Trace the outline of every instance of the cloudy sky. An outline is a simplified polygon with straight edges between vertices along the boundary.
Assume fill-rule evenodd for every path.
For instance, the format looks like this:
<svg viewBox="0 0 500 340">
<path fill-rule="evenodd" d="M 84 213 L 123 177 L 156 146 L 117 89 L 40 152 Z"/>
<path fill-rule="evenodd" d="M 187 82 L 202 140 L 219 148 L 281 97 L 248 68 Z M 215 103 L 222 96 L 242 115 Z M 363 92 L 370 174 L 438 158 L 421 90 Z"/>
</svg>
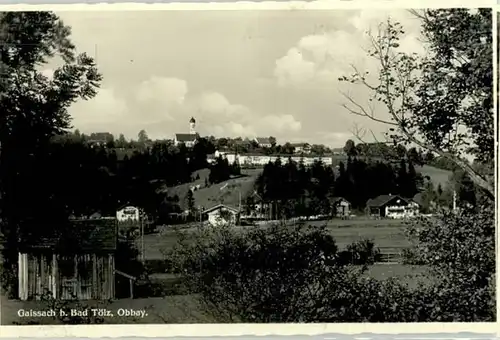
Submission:
<svg viewBox="0 0 500 340">
<path fill-rule="evenodd" d="M 419 51 L 423 48 L 419 41 L 420 22 L 404 10 L 392 11 L 370 9 L 362 11 L 341 10 L 249 11 L 186 11 L 58 12 L 64 23 L 72 27 L 72 38 L 79 51 L 95 56 L 100 71 L 104 78 L 99 94 L 93 99 L 76 103 L 70 110 L 74 127 L 84 132 L 107 131 L 135 138 L 139 130 L 145 129 L 151 138 L 172 138 L 174 133 L 188 132 L 190 116 L 197 119 L 197 131 L 202 135 L 255 137 L 275 135 L 279 142 L 292 141 L 307 141 L 336 147 L 343 145 L 346 139 L 352 137 L 352 129 L 355 124 L 379 134 L 387 129 L 361 117 L 352 116 L 340 106 L 344 101 L 339 91 L 352 91 L 356 98 L 362 101 L 367 99 L 366 91 L 359 87 L 350 89 L 338 81 L 339 76 L 351 73 L 350 63 L 354 63 L 364 69 L 375 71 L 375 64 L 367 59 L 363 49 L 367 42 L 366 31 L 389 17 L 402 23 L 407 33 L 400 47 L 406 51 Z M 47 65 L 48 71 L 55 65 Z M 380 117 L 386 114 L 380 109 Z"/>
</svg>

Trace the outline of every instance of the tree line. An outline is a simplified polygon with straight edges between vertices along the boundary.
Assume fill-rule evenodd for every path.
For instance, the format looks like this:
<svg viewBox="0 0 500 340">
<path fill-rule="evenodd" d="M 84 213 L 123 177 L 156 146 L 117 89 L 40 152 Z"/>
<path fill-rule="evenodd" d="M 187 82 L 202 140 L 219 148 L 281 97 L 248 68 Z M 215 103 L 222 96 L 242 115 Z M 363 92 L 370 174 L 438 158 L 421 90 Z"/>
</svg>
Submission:
<svg viewBox="0 0 500 340">
<path fill-rule="evenodd" d="M 424 182 L 422 175 L 417 173 L 412 162 L 402 158 L 396 166 L 390 163 L 378 161 L 368 161 L 361 159 L 348 157 L 347 162 L 340 162 L 337 169 L 317 161 L 311 167 L 307 167 L 301 162 L 297 163 L 289 159 L 285 161 L 279 159 L 266 165 L 256 181 L 255 190 L 265 202 L 272 203 L 273 215 L 277 217 L 287 217 L 324 214 L 329 215 L 333 213 L 331 201 L 335 197 L 343 197 L 351 203 L 353 209 L 363 210 L 368 199 L 385 194 L 398 194 L 404 197 L 413 198 L 419 191 Z M 247 198 L 247 207 L 252 207 L 256 202 L 256 196 L 252 195 Z"/>
</svg>

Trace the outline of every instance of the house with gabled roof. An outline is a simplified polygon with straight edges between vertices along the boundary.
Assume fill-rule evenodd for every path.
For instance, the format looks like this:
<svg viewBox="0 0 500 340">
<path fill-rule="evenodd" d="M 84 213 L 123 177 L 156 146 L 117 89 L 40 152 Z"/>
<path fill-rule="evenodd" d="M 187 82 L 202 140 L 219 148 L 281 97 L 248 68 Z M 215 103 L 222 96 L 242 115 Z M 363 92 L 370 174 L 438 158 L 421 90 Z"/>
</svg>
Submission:
<svg viewBox="0 0 500 340">
<path fill-rule="evenodd" d="M 256 143 L 257 143 L 259 147 L 266 148 L 271 148 L 272 146 L 272 144 L 269 137 L 257 137 L 254 139 Z"/>
<path fill-rule="evenodd" d="M 368 200 L 366 204 L 366 208 L 369 215 L 375 217 L 399 218 L 412 217 L 418 215 L 420 208 L 418 204 L 412 200 L 398 195 L 387 194 L 385 195 L 380 195 L 374 198 Z"/>
<path fill-rule="evenodd" d="M 203 215 L 207 215 L 209 223 L 214 226 L 224 224 L 234 224 L 237 222 L 238 216 L 240 212 L 237 208 L 227 205 L 223 204 L 219 204 L 203 211 Z"/>
</svg>

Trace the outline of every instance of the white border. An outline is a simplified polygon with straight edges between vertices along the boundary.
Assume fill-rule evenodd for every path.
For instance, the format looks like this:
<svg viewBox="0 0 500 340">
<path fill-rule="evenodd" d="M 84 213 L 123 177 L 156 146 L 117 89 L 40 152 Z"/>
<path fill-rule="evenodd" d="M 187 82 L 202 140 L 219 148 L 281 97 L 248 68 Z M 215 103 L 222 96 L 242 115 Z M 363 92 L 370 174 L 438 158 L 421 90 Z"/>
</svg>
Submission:
<svg viewBox="0 0 500 340">
<path fill-rule="evenodd" d="M 332 333 L 341 333 L 347 335 L 353 335 L 363 333 L 376 333 L 390 335 L 424 333 L 457 333 L 464 332 L 483 333 L 500 334 L 498 324 L 494 323 L 395 323 L 363 324 L 351 323 L 323 324 L 200 324 L 150 325 L 99 325 L 55 326 L 4 326 L 0 328 L 1 337 L 48 337 L 52 338 L 59 337 L 138 337 L 144 338 L 148 337 L 178 337 L 243 336 L 247 335 L 260 336 L 278 335 L 282 336 L 299 335 L 318 335 Z"/>
<path fill-rule="evenodd" d="M 6 5 L 0 4 L 0 10 L 4 11 L 6 10 L 19 11 L 26 10 L 79 11 L 83 10 L 110 11 L 121 10 L 131 11 L 144 10 L 148 11 L 155 10 L 267 10 L 302 10 L 300 9 L 317 10 L 355 9 L 378 8 L 382 9 L 405 8 L 471 8 L 490 7 L 494 6 L 493 0 L 401 0 L 395 1 L 385 0 L 319 0 L 310 2 L 302 1 L 285 1 L 277 2 L 269 1 L 257 2 L 243 1 L 222 3 L 210 2 L 188 3 L 157 3 L 153 4 L 135 3 L 69 4 L 48 4 L 44 5 L 34 4 L 24 4 Z"/>
<path fill-rule="evenodd" d="M 375 333 L 391 335 L 415 334 L 450 333 L 470 332 L 495 334 L 498 338 L 500 328 L 498 323 L 409 323 L 357 324 L 349 323 L 327 324 L 202 324 L 148 325 L 89 325 L 67 326 L 0 326 L 0 338 L 37 337 L 50 338 L 71 337 L 142 337 L 181 337 L 240 336 L 251 335 L 255 336 L 284 335 L 319 335 L 333 333 L 352 335 L 363 333 Z M 386 1 L 375 0 L 323 1 L 309 2 L 292 1 L 288 2 L 270 2 L 194 3 L 146 4 L 135 3 L 121 4 L 70 4 L 30 5 L 26 4 L 0 5 L 0 11 L 42 10 L 63 11 L 119 11 L 158 10 L 299 10 L 303 9 L 314 10 L 324 10 L 374 8 L 386 9 L 397 8 L 414 8 L 493 7 L 493 23 L 497 24 L 495 5 L 492 0 L 414 0 Z M 496 39 L 494 39 L 494 79 L 496 83 L 498 73 L 496 62 Z M 500 258 L 497 251 L 497 273 Z M 494 104 L 497 105 L 497 94 L 494 95 Z M 494 24 L 493 32 L 496 38 L 496 28 Z M 497 283 L 497 297 L 500 291 Z M 500 312 L 499 303 L 496 308 Z"/>
</svg>

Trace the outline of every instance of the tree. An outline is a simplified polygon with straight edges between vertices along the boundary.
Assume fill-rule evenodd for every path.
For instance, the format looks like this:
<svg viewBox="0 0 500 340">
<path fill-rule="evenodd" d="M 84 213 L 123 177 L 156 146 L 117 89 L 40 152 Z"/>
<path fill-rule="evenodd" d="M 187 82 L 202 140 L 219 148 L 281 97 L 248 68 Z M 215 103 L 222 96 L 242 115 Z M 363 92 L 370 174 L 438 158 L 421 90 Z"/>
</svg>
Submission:
<svg viewBox="0 0 500 340">
<path fill-rule="evenodd" d="M 272 136 L 270 136 L 269 139 L 269 143 L 270 143 L 272 148 L 274 148 L 276 146 L 277 142 L 276 138 Z"/>
<path fill-rule="evenodd" d="M 125 148 L 127 145 L 127 141 L 124 135 L 122 134 L 120 134 L 116 142 L 115 141 L 115 146 L 121 148 Z"/>
<path fill-rule="evenodd" d="M 357 155 L 357 151 L 355 143 L 350 139 L 348 140 L 347 140 L 344 147 L 344 151 L 347 156 L 354 157 Z"/>
<path fill-rule="evenodd" d="M 347 81 L 364 86 L 372 92 L 371 101 L 383 103 L 390 116 L 390 120 L 385 120 L 376 116 L 372 106 L 365 108 L 349 95 L 344 93 L 347 103 L 342 106 L 351 113 L 363 116 L 391 126 L 391 138 L 398 142 L 412 143 L 440 156 L 450 159 L 466 172 L 473 182 L 487 192 L 490 199 L 494 199 L 495 193 L 492 179 L 481 174 L 463 159 L 466 154 L 471 154 L 480 162 L 491 168 L 493 161 L 494 151 L 492 55 L 492 22 L 491 9 L 479 9 L 475 12 L 464 9 L 439 9 L 413 13 L 421 19 L 424 39 L 427 45 L 428 55 L 423 57 L 398 51 L 399 43 L 404 31 L 401 25 L 390 20 L 380 25 L 377 35 L 368 34 L 373 46 L 368 55 L 376 60 L 380 68 L 379 74 L 372 78 L 367 72 L 361 72 L 354 66 L 355 74 L 351 77 L 341 77 L 340 81 Z"/>
<path fill-rule="evenodd" d="M 140 130 L 138 134 L 138 142 L 143 145 L 149 140 L 149 138 L 145 130 Z"/>
<path fill-rule="evenodd" d="M 35 219 L 43 226 L 42 220 L 49 218 L 53 221 L 66 219 L 64 208 L 51 200 L 50 188 L 39 188 L 44 180 L 38 172 L 43 166 L 52 137 L 65 133 L 71 126 L 71 118 L 68 112 L 69 105 L 80 99 L 88 99 L 95 96 L 101 80 L 93 59 L 84 53 L 77 55 L 75 47 L 70 40 L 70 30 L 53 12 L 2 12 L 0 16 L 0 70 L 2 74 L 0 81 L 0 161 L 1 228 L 6 240 L 4 255 L 4 270 L 15 272 L 16 253 L 18 228 L 28 219 Z M 62 59 L 63 65 L 55 70 L 51 76 L 43 75 L 40 70 L 49 59 L 56 56 Z M 13 283 L 4 281 L 7 285 Z"/>
<path fill-rule="evenodd" d="M 188 210 L 191 215 L 194 215 L 195 209 L 195 201 L 194 196 L 192 190 L 188 190 L 187 194 L 186 195 L 186 205 Z"/>
</svg>

